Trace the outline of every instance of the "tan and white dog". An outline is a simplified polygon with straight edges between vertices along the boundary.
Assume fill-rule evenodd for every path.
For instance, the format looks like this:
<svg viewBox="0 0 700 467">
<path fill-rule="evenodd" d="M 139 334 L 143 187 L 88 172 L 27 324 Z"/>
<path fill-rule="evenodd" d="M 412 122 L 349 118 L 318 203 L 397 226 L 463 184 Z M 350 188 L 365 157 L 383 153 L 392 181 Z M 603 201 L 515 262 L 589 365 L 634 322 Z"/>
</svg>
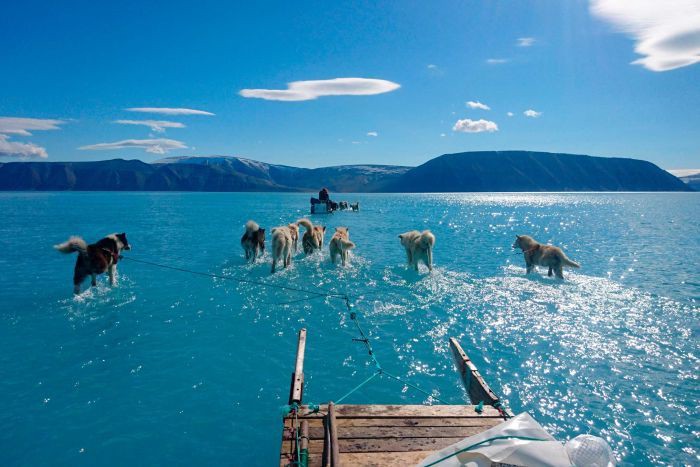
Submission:
<svg viewBox="0 0 700 467">
<path fill-rule="evenodd" d="M 275 273 L 276 265 L 279 260 L 283 261 L 284 268 L 287 268 L 291 264 L 294 241 L 293 230 L 288 226 L 283 226 L 279 227 L 276 227 L 271 230 L 272 236 L 272 265 L 271 272 Z"/>
<path fill-rule="evenodd" d="M 516 235 L 516 239 L 512 246 L 514 248 L 520 248 L 523 252 L 524 257 L 526 264 L 526 274 L 528 274 L 533 270 L 535 266 L 541 266 L 548 267 L 548 276 L 552 277 L 553 271 L 557 278 L 563 279 L 563 266 L 568 266 L 576 268 L 580 268 L 579 264 L 569 259 L 564 253 L 561 248 L 555 246 L 540 244 L 531 237 L 526 235 Z"/>
<path fill-rule="evenodd" d="M 292 238 L 293 247 L 293 251 L 295 254 L 298 250 L 299 228 L 298 224 L 296 223 L 290 223 L 287 227 L 290 231 L 291 238 Z"/>
<path fill-rule="evenodd" d="M 433 249 L 435 242 L 435 236 L 428 230 L 421 232 L 414 230 L 399 235 L 400 241 L 406 252 L 408 265 L 414 267 L 417 272 L 419 263 L 422 260 L 431 272 L 433 265 Z"/>
<path fill-rule="evenodd" d="M 348 260 L 349 251 L 357 246 L 351 241 L 349 239 L 349 229 L 346 227 L 337 227 L 335 232 L 329 244 L 330 256 L 332 262 L 335 263 L 338 256 L 340 256 L 342 265 L 345 266 Z"/>
<path fill-rule="evenodd" d="M 322 250 L 326 228 L 325 226 L 314 226 L 308 219 L 304 218 L 297 221 L 297 224 L 302 226 L 305 228 L 305 232 L 302 238 L 302 246 L 304 253 L 308 255 L 317 250 Z"/>
</svg>

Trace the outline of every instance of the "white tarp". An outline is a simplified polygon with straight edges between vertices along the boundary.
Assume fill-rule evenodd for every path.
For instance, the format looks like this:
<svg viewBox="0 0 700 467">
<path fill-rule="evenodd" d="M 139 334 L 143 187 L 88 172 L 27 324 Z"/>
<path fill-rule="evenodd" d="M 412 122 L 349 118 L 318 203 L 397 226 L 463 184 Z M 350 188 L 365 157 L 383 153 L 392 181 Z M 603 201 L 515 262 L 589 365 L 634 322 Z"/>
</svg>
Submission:
<svg viewBox="0 0 700 467">
<path fill-rule="evenodd" d="M 528 413 L 522 413 L 494 427 L 449 446 L 431 455 L 422 461 L 419 465 L 425 467 L 432 465 L 443 467 L 457 467 L 461 466 L 476 467 L 490 467 L 493 462 L 523 466 L 568 467 L 572 465 L 564 445 L 549 434 Z M 538 440 L 522 439 L 530 438 Z"/>
</svg>

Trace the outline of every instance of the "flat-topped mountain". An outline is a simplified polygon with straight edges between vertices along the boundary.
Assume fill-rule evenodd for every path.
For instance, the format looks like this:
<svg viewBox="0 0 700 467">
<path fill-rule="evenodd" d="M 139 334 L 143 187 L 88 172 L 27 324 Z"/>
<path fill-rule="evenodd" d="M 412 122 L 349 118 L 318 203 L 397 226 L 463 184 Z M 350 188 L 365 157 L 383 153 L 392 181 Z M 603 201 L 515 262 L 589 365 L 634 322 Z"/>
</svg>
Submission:
<svg viewBox="0 0 700 467">
<path fill-rule="evenodd" d="M 377 165 L 347 165 L 312 169 L 270 164 L 240 157 L 222 156 L 194 157 L 170 157 L 149 164 L 138 160 L 116 160 L 85 162 L 13 162 L 0 164 L 0 190 L 153 191 L 315 191 L 324 185 L 334 192 L 455 192 L 478 191 L 689 191 L 689 187 L 677 178 L 649 162 L 635 159 L 597 157 L 578 155 L 520 151 L 485 151 L 442 155 L 416 167 Z"/>
</svg>

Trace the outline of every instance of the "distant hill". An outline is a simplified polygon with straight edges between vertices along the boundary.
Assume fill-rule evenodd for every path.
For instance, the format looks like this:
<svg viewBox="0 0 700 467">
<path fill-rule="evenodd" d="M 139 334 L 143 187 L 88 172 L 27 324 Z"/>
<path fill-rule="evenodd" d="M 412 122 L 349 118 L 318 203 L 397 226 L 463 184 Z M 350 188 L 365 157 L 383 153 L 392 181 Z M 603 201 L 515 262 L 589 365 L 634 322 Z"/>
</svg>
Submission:
<svg viewBox="0 0 700 467">
<path fill-rule="evenodd" d="M 623 158 L 608 158 L 579 155 L 521 151 L 488 151 L 448 154 L 435 158 L 411 170 L 386 186 L 387 191 L 405 192 L 538 191 L 688 191 L 688 187 L 677 178 L 648 161 Z"/>
<path fill-rule="evenodd" d="M 415 168 L 383 165 L 349 165 L 311 169 L 269 164 L 244 158 L 225 156 L 193 157 L 170 157 L 150 164 L 137 160 L 116 160 L 88 162 L 13 162 L 0 164 L 0 190 L 155 191 L 316 191 L 324 185 L 332 192 L 454 192 L 477 191 L 686 191 L 690 188 L 673 175 L 646 161 L 620 158 L 606 158 L 578 155 L 517 151 L 490 151 L 442 155 Z"/>
</svg>

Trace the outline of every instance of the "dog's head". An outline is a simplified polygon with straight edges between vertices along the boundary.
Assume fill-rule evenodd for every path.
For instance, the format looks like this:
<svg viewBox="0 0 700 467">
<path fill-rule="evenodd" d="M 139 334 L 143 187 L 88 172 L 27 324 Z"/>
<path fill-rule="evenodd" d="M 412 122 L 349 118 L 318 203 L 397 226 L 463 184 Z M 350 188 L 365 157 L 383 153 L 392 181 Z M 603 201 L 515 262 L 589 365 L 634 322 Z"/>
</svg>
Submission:
<svg viewBox="0 0 700 467">
<path fill-rule="evenodd" d="M 121 242 L 121 249 L 126 250 L 130 250 L 131 248 L 127 238 L 126 233 L 118 233 L 120 234 L 116 234 L 116 236 L 119 242 Z"/>
<path fill-rule="evenodd" d="M 525 250 L 529 249 L 532 245 L 536 243 L 532 237 L 525 235 L 516 235 L 516 238 L 512 246 L 513 249 L 518 248 Z"/>
</svg>

